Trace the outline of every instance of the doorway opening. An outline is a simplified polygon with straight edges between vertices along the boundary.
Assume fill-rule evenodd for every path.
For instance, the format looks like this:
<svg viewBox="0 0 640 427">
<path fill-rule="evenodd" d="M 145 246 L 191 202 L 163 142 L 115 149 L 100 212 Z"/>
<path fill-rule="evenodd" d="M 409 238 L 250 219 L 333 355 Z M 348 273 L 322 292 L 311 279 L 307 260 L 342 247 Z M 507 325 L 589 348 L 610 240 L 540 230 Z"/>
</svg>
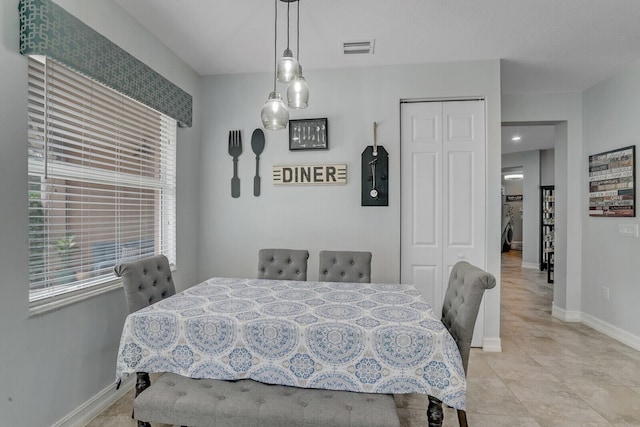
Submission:
<svg viewBox="0 0 640 427">
<path fill-rule="evenodd" d="M 502 123 L 502 184 L 505 188 L 505 194 L 503 207 L 511 211 L 511 215 L 514 238 L 522 252 L 522 268 L 539 268 L 540 228 L 540 186 L 545 185 L 554 185 L 555 154 L 556 136 L 555 123 L 543 122 L 532 122 L 528 123 Z M 521 227 L 515 227 L 516 220 Z M 514 177 L 519 179 L 504 179 Z M 512 242 L 511 249 L 515 249 Z"/>
<path fill-rule="evenodd" d="M 521 258 L 521 268 L 540 270 L 540 249 L 545 239 L 541 225 L 542 216 L 541 187 L 556 185 L 555 174 L 556 148 L 566 147 L 566 133 L 558 132 L 558 124 L 567 122 L 502 123 L 502 185 L 504 190 L 502 199 L 503 207 L 503 254 L 520 249 L 517 258 Z M 508 237 L 504 233 L 510 226 L 512 233 L 511 245 L 507 245 Z M 560 225 L 565 231 L 566 227 Z"/>
<path fill-rule="evenodd" d="M 522 166 L 506 168 L 502 168 L 502 183 L 501 187 L 502 201 L 502 228 L 501 245 L 503 253 L 513 250 L 518 251 L 522 251 L 522 246 L 523 208 L 523 185 L 524 174 Z"/>
</svg>

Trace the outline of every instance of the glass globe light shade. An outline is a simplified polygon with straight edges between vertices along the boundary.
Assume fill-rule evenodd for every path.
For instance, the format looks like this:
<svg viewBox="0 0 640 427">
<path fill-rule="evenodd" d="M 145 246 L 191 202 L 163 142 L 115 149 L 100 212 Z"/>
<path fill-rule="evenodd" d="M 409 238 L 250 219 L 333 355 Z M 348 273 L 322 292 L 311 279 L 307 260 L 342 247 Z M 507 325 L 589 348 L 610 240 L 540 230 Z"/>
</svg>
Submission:
<svg viewBox="0 0 640 427">
<path fill-rule="evenodd" d="M 300 68 L 300 72 L 298 76 L 291 81 L 289 85 L 287 90 L 288 106 L 292 108 L 298 109 L 302 109 L 307 108 L 309 99 L 309 88 L 307 83 L 301 72 L 301 66 Z"/>
<path fill-rule="evenodd" d="M 292 79 L 298 75 L 298 70 L 299 68 L 297 60 L 293 57 L 292 52 L 288 47 L 284 52 L 282 58 L 278 61 L 277 68 L 277 80 L 282 83 L 289 83 Z"/>
<path fill-rule="evenodd" d="M 280 94 L 274 91 L 270 93 L 269 97 L 261 111 L 261 118 L 264 128 L 270 130 L 280 130 L 286 128 L 289 120 L 289 113 L 288 109 L 285 105 Z"/>
</svg>

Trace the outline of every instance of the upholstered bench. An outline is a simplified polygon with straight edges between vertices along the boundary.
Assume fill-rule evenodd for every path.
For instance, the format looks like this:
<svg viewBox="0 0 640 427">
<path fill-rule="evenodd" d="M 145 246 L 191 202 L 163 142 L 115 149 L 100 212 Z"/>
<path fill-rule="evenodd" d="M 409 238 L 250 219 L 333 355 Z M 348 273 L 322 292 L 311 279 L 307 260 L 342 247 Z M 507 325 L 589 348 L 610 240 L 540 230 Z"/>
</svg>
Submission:
<svg viewBox="0 0 640 427">
<path fill-rule="evenodd" d="M 393 396 L 389 395 L 299 388 L 277 385 L 269 385 L 250 380 L 226 381 L 207 379 L 197 380 L 169 373 L 156 380 L 134 400 L 134 418 L 143 421 L 194 427 L 330 427 L 391 427 L 400 425 Z"/>
</svg>

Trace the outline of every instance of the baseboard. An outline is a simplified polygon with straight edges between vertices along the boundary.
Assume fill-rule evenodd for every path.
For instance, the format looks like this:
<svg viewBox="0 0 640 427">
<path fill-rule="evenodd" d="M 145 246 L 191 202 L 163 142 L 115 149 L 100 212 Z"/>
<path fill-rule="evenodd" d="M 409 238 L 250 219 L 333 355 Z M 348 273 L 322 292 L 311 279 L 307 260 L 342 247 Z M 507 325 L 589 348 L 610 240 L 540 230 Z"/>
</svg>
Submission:
<svg viewBox="0 0 640 427">
<path fill-rule="evenodd" d="M 539 265 L 538 263 L 522 262 L 522 265 L 521 263 L 522 268 L 533 269 L 539 269 Z"/>
<path fill-rule="evenodd" d="M 610 337 L 639 351 L 640 351 L 640 337 L 630 333 L 617 327 L 585 313 L 582 313 L 582 323 Z"/>
<path fill-rule="evenodd" d="M 552 306 L 552 316 L 557 318 L 565 322 L 580 322 L 610 337 L 639 351 L 640 351 L 640 336 L 635 335 L 588 314 L 578 311 L 567 311 L 555 305 Z"/>
<path fill-rule="evenodd" d="M 72 412 L 51 426 L 53 427 L 80 427 L 84 426 L 94 418 L 126 394 L 129 390 L 135 386 L 135 375 L 123 382 L 117 391 L 114 384 L 110 385 L 91 398 Z"/>
<path fill-rule="evenodd" d="M 501 338 L 499 337 L 484 337 L 483 340 L 483 348 L 482 346 L 483 351 L 488 352 L 500 352 L 502 351 L 501 346 Z"/>
<path fill-rule="evenodd" d="M 511 248 L 513 250 L 522 250 L 522 241 L 512 241 Z"/>
<path fill-rule="evenodd" d="M 565 322 L 582 322 L 582 313 L 579 311 L 568 311 L 557 306 L 554 303 L 552 306 L 552 316 L 556 318 Z"/>
</svg>

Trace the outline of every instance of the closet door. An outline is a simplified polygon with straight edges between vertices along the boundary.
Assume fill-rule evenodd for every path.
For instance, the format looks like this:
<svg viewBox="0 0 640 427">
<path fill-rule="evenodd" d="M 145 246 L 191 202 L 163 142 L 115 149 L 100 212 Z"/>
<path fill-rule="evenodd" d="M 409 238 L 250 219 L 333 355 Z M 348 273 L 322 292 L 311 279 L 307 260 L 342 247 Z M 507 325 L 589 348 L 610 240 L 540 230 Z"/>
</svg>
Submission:
<svg viewBox="0 0 640 427">
<path fill-rule="evenodd" d="M 485 132 L 484 101 L 464 101 L 403 103 L 401 112 L 401 282 L 415 284 L 439 317 L 451 267 L 457 262 L 463 260 L 485 269 Z M 484 309 L 482 305 L 474 335 L 474 346 L 482 346 Z"/>
</svg>

